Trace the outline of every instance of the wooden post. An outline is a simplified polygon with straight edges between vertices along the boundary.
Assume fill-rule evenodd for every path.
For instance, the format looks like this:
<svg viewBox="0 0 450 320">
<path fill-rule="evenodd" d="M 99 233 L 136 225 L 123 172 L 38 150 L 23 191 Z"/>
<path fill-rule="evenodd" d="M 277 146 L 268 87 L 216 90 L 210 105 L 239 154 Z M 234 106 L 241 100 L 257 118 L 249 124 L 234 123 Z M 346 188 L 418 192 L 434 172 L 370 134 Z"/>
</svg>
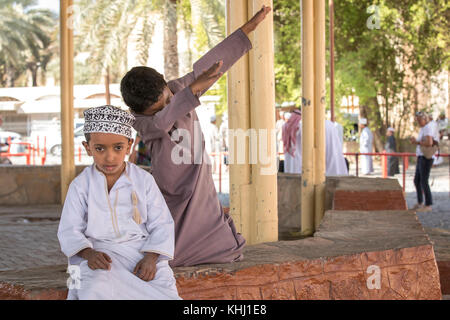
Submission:
<svg viewBox="0 0 450 320">
<path fill-rule="evenodd" d="M 73 14 L 73 0 L 60 0 L 60 48 L 61 52 L 60 63 L 61 95 L 61 124 L 62 146 L 61 173 L 61 202 L 64 203 L 68 188 L 75 175 L 74 143 L 73 96 L 73 26 L 71 23 L 71 14 Z"/>
<path fill-rule="evenodd" d="M 275 90 L 273 28 L 273 11 L 271 11 L 255 31 L 250 34 L 253 47 L 249 54 L 250 86 L 250 109 L 251 127 L 256 130 L 258 141 L 252 139 L 252 143 L 258 143 L 257 163 L 252 165 L 251 175 L 253 186 L 253 200 L 255 219 L 253 226 L 253 233 L 252 243 L 258 243 L 278 240 L 278 218 L 277 169 L 275 123 Z M 248 13 L 249 20 L 264 5 L 273 7 L 272 0 L 249 0 Z"/>
<path fill-rule="evenodd" d="M 229 124 L 230 132 L 229 139 L 230 151 L 229 155 L 230 167 L 230 212 L 238 228 L 246 239 L 248 244 L 253 244 L 278 240 L 277 185 L 276 154 L 275 141 L 272 137 L 275 125 L 275 109 L 273 39 L 273 16 L 270 12 L 267 17 L 249 37 L 254 46 L 247 58 L 243 57 L 228 73 L 228 84 Z M 228 34 L 232 32 L 241 26 L 259 10 L 264 5 L 272 7 L 272 0 L 252 0 L 242 1 L 228 0 L 227 5 Z M 246 134 L 250 137 L 251 150 L 256 150 L 256 154 L 250 154 L 249 148 L 240 148 L 245 141 L 242 136 Z M 241 152 L 245 152 L 245 164 L 238 163 L 239 157 L 243 158 Z M 240 130 L 241 140 L 235 137 L 236 130 Z M 268 158 L 271 163 L 264 163 Z M 252 135 L 251 130 L 257 134 Z"/>
<path fill-rule="evenodd" d="M 314 205 L 315 201 L 314 170 L 314 127 L 315 123 L 314 118 L 314 22 L 314 0 L 302 0 L 301 4 L 302 6 L 302 67 L 302 177 L 301 200 L 301 233 L 304 235 L 312 235 L 314 231 Z"/>
<path fill-rule="evenodd" d="M 326 98 L 325 75 L 325 0 L 314 0 L 314 48 L 315 52 L 314 63 L 315 72 L 314 87 L 314 103 L 315 133 L 314 137 L 315 141 L 314 170 L 315 198 L 315 218 L 314 216 L 315 229 L 318 228 L 323 217 L 325 209 L 325 183 L 326 161 L 325 128 L 325 102 Z"/>
<path fill-rule="evenodd" d="M 329 0 L 329 27 L 330 49 L 330 105 L 331 117 L 331 121 L 335 122 L 335 114 L 334 110 L 335 104 L 334 98 L 335 100 L 334 93 L 334 0 Z"/>
<path fill-rule="evenodd" d="M 229 152 L 228 156 L 229 162 L 229 183 L 230 205 L 230 214 L 238 231 L 242 234 L 248 243 L 251 243 L 250 237 L 252 220 L 251 216 L 253 212 L 251 205 L 251 171 L 248 148 L 244 148 L 245 156 L 245 163 L 237 163 L 237 157 L 236 153 L 239 149 L 235 142 L 237 142 L 233 134 L 229 134 Z M 228 119 L 230 132 L 236 132 L 236 130 L 241 130 L 246 131 L 250 129 L 249 67 L 248 54 L 239 60 L 227 73 L 228 87 Z M 248 17 L 248 10 L 247 1 L 243 1 L 227 0 L 226 4 L 227 26 L 227 34 L 229 35 L 246 22 Z"/>
</svg>

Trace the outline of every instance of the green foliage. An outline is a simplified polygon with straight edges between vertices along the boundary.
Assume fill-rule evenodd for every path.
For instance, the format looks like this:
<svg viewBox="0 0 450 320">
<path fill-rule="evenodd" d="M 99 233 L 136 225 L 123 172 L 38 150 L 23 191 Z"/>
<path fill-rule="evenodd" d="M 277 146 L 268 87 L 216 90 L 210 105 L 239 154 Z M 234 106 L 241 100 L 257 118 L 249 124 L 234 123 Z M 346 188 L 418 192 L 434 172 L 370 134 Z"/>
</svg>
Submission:
<svg viewBox="0 0 450 320">
<path fill-rule="evenodd" d="M 36 4 L 36 1 L 19 0 L 15 1 L 9 0 L 0 0 L 0 44 L 0 85 L 9 87 L 16 85 L 16 81 L 29 69 L 33 76 L 33 85 L 37 85 L 37 73 L 38 69 L 45 71 L 50 60 L 54 53 L 51 46 L 56 39 L 55 29 L 57 24 L 56 16 L 50 10 L 34 9 L 29 7 Z M 19 83 L 23 85 L 26 83 Z"/>
<path fill-rule="evenodd" d="M 276 102 L 280 104 L 286 101 L 293 101 L 299 104 L 301 95 L 301 27 L 300 0 L 278 0 L 273 2 L 274 22 L 274 32 L 275 66 Z"/>
<path fill-rule="evenodd" d="M 431 77 L 438 71 L 448 69 L 449 62 L 447 46 L 449 42 L 448 31 L 448 22 L 445 17 L 449 14 L 449 5 L 447 1 L 410 0 L 406 1 L 382 0 L 374 1 L 335 1 L 336 81 L 336 96 L 337 102 L 354 89 L 356 94 L 360 99 L 363 114 L 370 119 L 372 129 L 376 129 L 379 135 L 383 135 L 386 128 L 393 125 L 401 129 L 397 132 L 404 132 L 412 112 L 422 107 L 417 99 L 417 84 L 429 82 Z M 368 29 L 366 22 L 373 13 L 367 13 L 367 8 L 375 4 L 379 7 L 380 29 Z M 382 103 L 376 98 L 381 97 Z"/>
</svg>

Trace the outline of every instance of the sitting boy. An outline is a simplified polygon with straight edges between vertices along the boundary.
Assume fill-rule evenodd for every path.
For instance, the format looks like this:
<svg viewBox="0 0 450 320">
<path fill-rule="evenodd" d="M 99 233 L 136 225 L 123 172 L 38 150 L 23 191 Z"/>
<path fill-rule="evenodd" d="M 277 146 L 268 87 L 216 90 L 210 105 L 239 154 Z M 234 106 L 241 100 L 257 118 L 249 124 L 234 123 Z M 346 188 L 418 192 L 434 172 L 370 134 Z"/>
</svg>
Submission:
<svg viewBox="0 0 450 320">
<path fill-rule="evenodd" d="M 136 67 L 130 70 L 121 81 L 121 92 L 124 100 L 136 118 L 134 127 L 151 150 L 152 173 L 165 198 L 175 222 L 175 258 L 170 262 L 171 266 L 188 266 L 207 263 L 226 263 L 241 260 L 245 239 L 238 233 L 230 216 L 224 213 L 218 199 L 212 177 L 210 159 L 204 151 L 204 140 L 195 110 L 200 104 L 199 97 L 212 85 L 241 57 L 251 49 L 251 43 L 247 36 L 251 32 L 261 23 L 272 8 L 264 7 L 250 20 L 220 43 L 193 65 L 194 71 L 179 79 L 166 82 L 163 76 L 153 69 L 146 67 Z"/>
<path fill-rule="evenodd" d="M 127 112 L 112 106 L 103 106 L 86 110 L 84 130 L 86 140 L 83 144 L 89 156 L 93 156 L 94 164 L 84 169 L 82 173 L 74 179 L 70 185 L 64 205 L 58 230 L 58 238 L 63 252 L 69 259 L 69 264 L 79 266 L 79 286 L 69 289 L 68 299 L 180 299 L 177 292 L 176 281 L 167 260 L 173 259 L 174 247 L 174 223 L 166 203 L 151 174 L 133 164 L 124 161 L 132 146 L 132 124 L 136 118 Z"/>
</svg>

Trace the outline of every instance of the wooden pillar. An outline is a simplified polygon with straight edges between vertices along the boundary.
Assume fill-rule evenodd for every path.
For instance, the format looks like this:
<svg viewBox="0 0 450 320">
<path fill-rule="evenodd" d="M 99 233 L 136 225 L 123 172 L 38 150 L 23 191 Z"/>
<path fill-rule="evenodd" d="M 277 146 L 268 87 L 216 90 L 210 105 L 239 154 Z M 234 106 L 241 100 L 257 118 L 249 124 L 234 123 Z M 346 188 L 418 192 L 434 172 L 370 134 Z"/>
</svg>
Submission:
<svg viewBox="0 0 450 320">
<path fill-rule="evenodd" d="M 251 224 L 251 215 L 253 211 L 251 207 L 251 180 L 248 147 L 238 148 L 237 144 L 241 142 L 233 134 L 229 134 L 229 140 L 230 152 L 229 156 L 230 198 L 230 214 L 235 224 L 237 229 L 250 244 Z M 238 132 L 237 130 L 247 131 L 250 127 L 250 109 L 249 86 L 249 75 L 248 54 L 239 60 L 227 73 L 228 87 L 228 97 L 229 129 L 233 132 Z M 247 21 L 248 13 L 246 1 L 241 1 L 227 0 L 227 34 L 230 34 L 240 27 Z M 238 162 L 237 152 L 244 152 L 244 163 Z"/>
<path fill-rule="evenodd" d="M 329 28 L 330 50 L 330 101 L 331 121 L 335 123 L 335 113 L 334 111 L 335 107 L 335 103 L 334 98 L 335 100 L 334 91 L 334 0 L 329 0 Z"/>
<path fill-rule="evenodd" d="M 245 164 L 236 163 L 237 157 L 231 159 L 230 170 L 230 211 L 237 226 L 246 239 L 248 244 L 253 244 L 278 240 L 277 185 L 275 126 L 274 60 L 273 53 L 273 17 L 271 12 L 255 31 L 249 35 L 253 47 L 248 56 L 241 59 L 228 73 L 228 84 L 229 126 L 230 130 L 241 130 L 237 135 L 242 135 L 246 133 L 251 137 L 251 157 L 249 148 L 245 148 Z M 228 33 L 232 32 L 243 24 L 265 5 L 272 7 L 272 0 L 248 0 L 244 1 L 227 0 L 227 11 Z M 230 135 L 230 151 L 238 156 L 240 151 L 239 140 Z M 252 135 L 250 130 L 257 134 Z"/>
<path fill-rule="evenodd" d="M 73 0 L 60 0 L 60 51 L 61 49 L 60 64 L 61 94 L 61 124 L 62 146 L 61 173 L 61 202 L 64 203 L 68 188 L 75 175 L 74 146 L 74 137 L 73 90 L 73 28 L 71 16 L 73 13 Z"/>
<path fill-rule="evenodd" d="M 314 37 L 314 0 L 301 0 L 302 28 L 302 177 L 301 200 L 301 231 L 303 235 L 312 235 L 314 231 L 314 205 L 315 201 L 314 192 L 315 188 L 314 183 L 314 127 L 315 123 L 314 114 Z"/>
<path fill-rule="evenodd" d="M 255 236 L 251 243 L 258 243 L 278 240 L 278 215 L 277 206 L 278 202 L 277 183 L 275 120 L 275 87 L 274 64 L 273 21 L 273 11 L 271 11 L 264 20 L 250 36 L 253 46 L 249 54 L 250 84 L 250 99 L 251 127 L 257 130 L 258 142 L 258 161 L 252 165 L 252 181 L 254 188 L 254 196 L 253 200 L 255 216 L 254 226 Z M 248 14 L 249 19 L 265 5 L 273 8 L 272 0 L 248 0 Z"/>
<path fill-rule="evenodd" d="M 325 139 L 325 103 L 326 99 L 325 74 L 325 0 L 315 0 L 314 3 L 314 106 L 315 132 L 314 137 L 315 141 L 314 148 L 314 174 L 315 196 L 315 210 L 314 221 L 315 229 L 317 229 L 324 215 L 325 195 L 326 150 Z"/>
</svg>

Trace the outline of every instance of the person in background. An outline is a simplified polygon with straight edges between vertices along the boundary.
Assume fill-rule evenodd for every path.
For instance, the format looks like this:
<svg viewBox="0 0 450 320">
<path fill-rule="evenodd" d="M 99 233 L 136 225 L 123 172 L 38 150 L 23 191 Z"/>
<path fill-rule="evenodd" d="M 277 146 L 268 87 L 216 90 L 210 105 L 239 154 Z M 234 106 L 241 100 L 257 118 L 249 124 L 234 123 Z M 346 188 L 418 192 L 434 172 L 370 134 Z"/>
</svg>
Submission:
<svg viewBox="0 0 450 320">
<path fill-rule="evenodd" d="M 147 166 L 151 166 L 151 158 L 150 151 L 140 137 L 138 133 L 137 132 L 135 141 L 133 147 L 132 152 L 128 160 L 128 161 L 137 165 Z"/>
<path fill-rule="evenodd" d="M 430 127 L 430 130 L 432 134 L 433 140 L 433 144 L 438 145 L 440 141 L 439 126 L 438 122 L 434 120 L 431 114 L 429 114 L 428 117 L 428 121 L 427 126 Z M 443 163 L 443 158 L 439 156 L 439 149 L 434 156 L 433 154 L 433 166 L 436 166 L 442 163 Z"/>
<path fill-rule="evenodd" d="M 420 128 L 419 133 L 417 138 L 411 137 L 410 142 L 416 146 L 416 154 L 417 158 L 415 175 L 414 180 L 417 196 L 417 204 L 411 209 L 422 212 L 428 212 L 432 211 L 432 196 L 429 184 L 429 177 L 433 162 L 432 158 L 426 158 L 420 146 L 429 147 L 433 146 L 433 138 L 434 134 L 432 130 L 433 127 L 427 125 L 428 117 L 424 112 L 420 111 L 416 113 L 415 119 Z M 424 194 L 425 196 L 425 206 L 423 203 Z"/>
<path fill-rule="evenodd" d="M 285 168 L 284 172 L 302 174 L 302 147 L 301 142 L 302 136 L 301 111 L 297 109 L 292 112 L 292 115 L 288 121 L 283 127 L 283 137 L 285 153 Z M 329 120 L 325 120 L 326 168 L 326 176 L 331 176 L 348 175 L 348 169 L 342 152 L 342 148 L 337 131 L 333 123 Z"/>
<path fill-rule="evenodd" d="M 205 146 L 205 150 L 210 157 L 212 162 L 212 172 L 215 173 L 218 167 L 218 161 L 220 161 L 219 152 L 220 151 L 219 144 L 219 131 L 216 125 L 216 116 L 214 115 L 210 117 L 210 121 L 207 125 L 204 131 Z"/>
<path fill-rule="evenodd" d="M 222 116 L 222 122 L 219 129 L 219 150 L 223 152 L 228 152 L 228 115 L 229 114 L 225 113 Z M 224 155 L 224 163 L 226 166 L 226 170 L 228 170 L 228 155 Z"/>
<path fill-rule="evenodd" d="M 442 114 L 441 112 L 437 121 L 439 130 L 440 138 L 441 141 L 445 135 L 446 137 L 448 133 L 448 120 L 445 116 L 445 114 L 443 111 Z"/>
<path fill-rule="evenodd" d="M 395 129 L 391 127 L 387 129 L 387 134 L 386 132 L 387 137 L 385 145 L 385 151 L 388 153 L 396 153 L 397 151 L 396 144 L 396 140 L 394 134 Z M 388 176 L 393 176 L 396 174 L 400 173 L 399 168 L 399 166 L 398 157 L 392 156 L 388 156 L 387 158 Z"/>
<path fill-rule="evenodd" d="M 284 173 L 293 173 L 302 174 L 302 161 L 301 138 L 301 112 L 299 109 L 295 109 L 289 114 L 287 122 L 283 125 L 282 130 L 282 135 L 284 151 Z"/>
<path fill-rule="evenodd" d="M 367 126 L 367 118 L 361 118 L 359 122 L 361 127 L 360 144 L 360 153 L 372 153 L 373 149 L 373 134 Z M 362 165 L 362 171 L 361 169 L 363 175 L 367 175 L 371 174 L 374 170 L 373 169 L 373 165 L 372 156 L 366 155 L 361 155 Z"/>
<path fill-rule="evenodd" d="M 284 171 L 284 165 L 282 166 L 283 168 L 280 167 L 280 154 L 283 153 L 283 149 L 282 128 L 283 126 L 286 122 L 284 116 L 285 113 L 282 111 L 278 111 L 278 117 L 279 117 L 275 124 L 276 134 L 276 144 L 277 156 L 278 168 L 282 169 Z"/>
</svg>

